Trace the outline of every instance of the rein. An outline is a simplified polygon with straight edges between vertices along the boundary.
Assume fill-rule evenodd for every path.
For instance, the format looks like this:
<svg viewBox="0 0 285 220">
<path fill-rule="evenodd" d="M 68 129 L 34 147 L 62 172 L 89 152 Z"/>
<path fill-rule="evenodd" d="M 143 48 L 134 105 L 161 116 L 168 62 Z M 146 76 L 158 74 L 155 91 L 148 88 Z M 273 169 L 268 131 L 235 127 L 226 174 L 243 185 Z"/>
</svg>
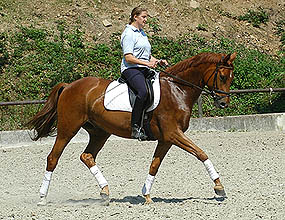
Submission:
<svg viewBox="0 0 285 220">
<path fill-rule="evenodd" d="M 209 81 L 212 77 L 214 75 L 213 89 L 211 90 L 210 90 L 207 88 L 203 88 L 197 85 L 182 79 L 174 75 L 163 70 L 160 70 L 160 71 L 177 80 L 180 81 L 181 84 L 189 87 L 193 87 L 205 92 L 206 93 L 212 96 L 214 100 L 218 100 L 223 98 L 225 97 L 229 97 L 230 95 L 230 93 L 217 89 L 217 79 L 218 71 L 220 68 L 233 69 L 233 67 L 223 66 L 225 65 L 220 65 L 220 61 L 218 64 L 217 62 L 216 68 L 207 81 L 206 84 L 207 85 Z M 223 96 L 217 95 L 217 93 L 226 94 Z"/>
</svg>

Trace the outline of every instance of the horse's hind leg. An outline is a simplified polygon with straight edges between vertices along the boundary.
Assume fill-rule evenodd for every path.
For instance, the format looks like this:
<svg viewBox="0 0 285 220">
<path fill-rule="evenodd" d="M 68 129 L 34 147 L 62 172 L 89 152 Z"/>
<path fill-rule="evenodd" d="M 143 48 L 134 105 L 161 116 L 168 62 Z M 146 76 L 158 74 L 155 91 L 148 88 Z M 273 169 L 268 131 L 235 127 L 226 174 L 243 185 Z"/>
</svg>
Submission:
<svg viewBox="0 0 285 220">
<path fill-rule="evenodd" d="M 108 183 L 96 164 L 95 160 L 97 156 L 97 155 L 104 145 L 107 140 L 110 136 L 111 135 L 100 128 L 96 127 L 94 127 L 90 124 L 86 124 L 84 127 L 88 132 L 90 136 L 90 139 L 88 144 L 86 148 L 80 157 L 81 161 L 88 167 L 90 171 L 95 177 L 101 189 L 101 190 L 100 194 L 102 198 L 106 203 L 106 205 L 109 204 L 109 188 Z"/>
<path fill-rule="evenodd" d="M 57 135 L 55 143 L 52 149 L 47 158 L 47 163 L 46 170 L 44 176 L 44 177 L 40 190 L 40 201 L 37 205 L 46 205 L 46 199 L 48 192 L 49 187 L 51 180 L 52 174 L 57 165 L 59 159 L 64 149 L 69 142 L 75 135 L 77 133 L 81 126 L 81 124 L 80 120 L 78 120 L 74 119 L 72 124 L 65 121 L 63 116 L 58 122 L 57 131 Z M 71 116 L 72 115 L 67 113 L 67 115 Z"/>
</svg>

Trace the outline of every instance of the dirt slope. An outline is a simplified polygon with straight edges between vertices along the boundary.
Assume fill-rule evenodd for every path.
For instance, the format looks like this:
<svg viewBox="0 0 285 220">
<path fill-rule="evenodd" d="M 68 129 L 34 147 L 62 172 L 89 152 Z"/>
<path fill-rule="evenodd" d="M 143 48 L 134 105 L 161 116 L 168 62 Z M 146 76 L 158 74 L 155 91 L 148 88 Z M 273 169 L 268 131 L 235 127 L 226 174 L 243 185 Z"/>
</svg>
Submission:
<svg viewBox="0 0 285 220">
<path fill-rule="evenodd" d="M 108 1 L 98 0 L 52 0 L 48 1 L 38 0 L 0 0 L 0 31 L 15 30 L 19 25 L 41 27 L 55 29 L 58 21 L 64 21 L 68 27 L 79 26 L 86 32 L 86 39 L 90 41 L 95 40 L 99 42 L 107 42 L 113 32 L 121 32 L 128 21 L 129 15 L 132 8 L 140 4 L 149 9 L 150 19 L 154 23 L 155 27 L 160 29 L 159 34 L 164 36 L 173 37 L 177 37 L 186 33 L 196 33 L 208 39 L 214 39 L 224 37 L 234 39 L 251 47 L 260 49 L 267 53 L 275 54 L 279 50 L 281 45 L 280 38 L 276 33 L 277 24 L 285 20 L 285 6 L 284 1 L 280 0 L 204 0 L 189 1 L 183 0 L 150 0 L 146 1 L 128 0 L 121 1 L 117 0 Z M 269 21 L 266 25 L 262 24 L 259 28 L 254 27 L 249 23 L 245 21 L 238 21 L 235 17 L 246 14 L 249 9 L 258 11 L 259 6 L 263 8 L 269 16 Z M 106 27 L 102 24 L 104 20 L 110 21 L 111 26 Z M 152 34 L 153 28 L 146 27 L 147 34 Z"/>
</svg>

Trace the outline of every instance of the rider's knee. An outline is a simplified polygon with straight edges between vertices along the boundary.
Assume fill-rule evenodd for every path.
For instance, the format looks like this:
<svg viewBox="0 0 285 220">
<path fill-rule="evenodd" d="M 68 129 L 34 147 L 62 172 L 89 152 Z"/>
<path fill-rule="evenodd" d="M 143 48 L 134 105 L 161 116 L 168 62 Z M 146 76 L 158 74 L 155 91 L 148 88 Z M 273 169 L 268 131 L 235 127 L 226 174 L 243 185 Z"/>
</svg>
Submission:
<svg viewBox="0 0 285 220">
<path fill-rule="evenodd" d="M 137 95 L 142 101 L 146 101 L 148 93 L 146 92 L 148 91 L 142 90 L 144 91 L 139 91 L 138 95 Z"/>
</svg>

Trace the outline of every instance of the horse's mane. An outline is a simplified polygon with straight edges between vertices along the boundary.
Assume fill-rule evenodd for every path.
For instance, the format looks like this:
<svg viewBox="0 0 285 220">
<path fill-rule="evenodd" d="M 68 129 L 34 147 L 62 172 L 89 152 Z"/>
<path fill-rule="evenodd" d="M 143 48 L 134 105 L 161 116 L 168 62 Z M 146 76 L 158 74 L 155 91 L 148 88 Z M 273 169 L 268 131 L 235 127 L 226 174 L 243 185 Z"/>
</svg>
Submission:
<svg viewBox="0 0 285 220">
<path fill-rule="evenodd" d="M 173 74 L 176 73 L 181 72 L 191 67 L 194 67 L 204 63 L 218 63 L 221 59 L 222 56 L 225 56 L 225 54 L 220 54 L 208 52 L 202 52 L 204 53 L 197 54 L 197 55 L 181 61 L 175 65 L 168 68 L 167 71 Z"/>
</svg>

